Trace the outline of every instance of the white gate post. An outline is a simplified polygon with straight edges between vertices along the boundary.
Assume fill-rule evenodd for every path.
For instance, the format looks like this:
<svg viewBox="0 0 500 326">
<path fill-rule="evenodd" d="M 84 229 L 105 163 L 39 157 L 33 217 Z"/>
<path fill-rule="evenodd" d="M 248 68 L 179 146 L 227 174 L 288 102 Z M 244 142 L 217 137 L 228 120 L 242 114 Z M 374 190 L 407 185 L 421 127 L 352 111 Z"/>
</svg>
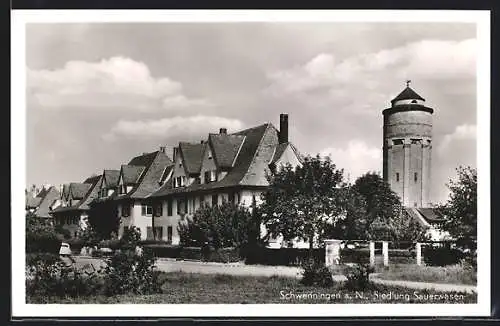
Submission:
<svg viewBox="0 0 500 326">
<path fill-rule="evenodd" d="M 375 266 L 375 243 L 374 241 L 370 241 L 369 243 L 370 259 L 370 266 Z"/>
<path fill-rule="evenodd" d="M 325 266 L 328 266 L 327 267 L 339 264 L 340 260 L 340 246 L 341 240 L 333 239 L 327 239 L 329 240 L 324 240 L 325 244 Z"/>
<path fill-rule="evenodd" d="M 389 264 L 388 246 L 388 242 L 387 241 L 383 241 L 382 244 L 383 263 L 384 266 L 388 266 Z"/>
<path fill-rule="evenodd" d="M 421 247 L 421 243 L 418 243 L 417 241 L 416 246 L 416 261 L 417 265 L 421 265 L 422 263 Z"/>
</svg>

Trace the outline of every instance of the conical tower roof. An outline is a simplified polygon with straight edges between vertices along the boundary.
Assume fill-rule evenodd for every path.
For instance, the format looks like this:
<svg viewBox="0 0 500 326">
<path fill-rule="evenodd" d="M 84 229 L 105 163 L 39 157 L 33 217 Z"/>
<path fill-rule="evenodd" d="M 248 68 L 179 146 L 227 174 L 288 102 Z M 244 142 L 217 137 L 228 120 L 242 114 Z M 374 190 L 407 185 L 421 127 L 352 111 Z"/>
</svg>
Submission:
<svg viewBox="0 0 500 326">
<path fill-rule="evenodd" d="M 423 98 L 418 94 L 411 88 L 408 85 L 403 91 L 392 100 L 391 99 L 391 103 L 393 103 L 400 100 L 418 100 L 425 101 L 425 99 Z"/>
</svg>

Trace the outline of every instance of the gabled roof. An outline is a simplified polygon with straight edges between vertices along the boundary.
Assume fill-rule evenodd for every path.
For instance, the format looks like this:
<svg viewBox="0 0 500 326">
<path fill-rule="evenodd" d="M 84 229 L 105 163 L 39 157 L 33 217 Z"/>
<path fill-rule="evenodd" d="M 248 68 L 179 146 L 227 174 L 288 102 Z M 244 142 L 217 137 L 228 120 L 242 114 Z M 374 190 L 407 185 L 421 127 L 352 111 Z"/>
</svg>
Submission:
<svg viewBox="0 0 500 326">
<path fill-rule="evenodd" d="M 401 93 L 394 98 L 391 102 L 396 102 L 394 101 L 413 99 L 420 100 L 424 101 L 426 100 L 419 95 L 412 89 L 410 87 L 406 87 Z"/>
<path fill-rule="evenodd" d="M 51 204 L 52 204 L 54 200 L 60 197 L 60 194 L 58 190 L 53 186 L 50 187 L 42 190 L 39 195 L 41 194 L 40 198 L 40 202 L 38 208 L 35 213 L 37 216 L 46 218 L 51 216 L 49 214 L 50 209 L 49 208 Z"/>
<path fill-rule="evenodd" d="M 144 171 L 145 167 L 143 166 L 126 165 L 122 165 L 121 168 L 121 173 L 123 180 L 124 184 L 128 185 L 137 183 L 140 176 L 143 171 Z"/>
<path fill-rule="evenodd" d="M 82 182 L 85 183 L 94 185 L 101 177 L 101 175 L 94 175 L 92 176 L 87 178 Z"/>
<path fill-rule="evenodd" d="M 221 181 L 204 184 L 196 182 L 187 187 L 173 188 L 171 182 L 167 182 L 157 191 L 149 197 L 159 197 L 171 194 L 202 190 L 215 189 L 225 187 L 250 186 L 263 186 L 267 185 L 267 181 L 265 177 L 265 172 L 272 158 L 275 148 L 278 144 L 278 132 L 272 124 L 267 123 L 262 125 L 240 131 L 230 135 L 244 136 L 245 139 L 236 157 L 234 167 L 228 171 L 225 177 Z"/>
<path fill-rule="evenodd" d="M 440 222 L 444 220 L 437 211 L 433 208 L 417 208 L 417 209 L 426 220 L 429 224 Z"/>
<path fill-rule="evenodd" d="M 145 153 L 139 156 L 137 156 L 131 159 L 127 165 L 137 166 L 141 166 L 145 167 L 148 166 L 153 162 L 156 157 L 157 151 L 149 153 Z"/>
<path fill-rule="evenodd" d="M 198 174 L 200 173 L 203 155 L 205 148 L 208 145 L 205 143 L 196 143 L 196 144 L 185 142 L 179 142 L 179 154 L 181 155 L 186 172 L 189 175 L 194 174 Z"/>
<path fill-rule="evenodd" d="M 31 193 L 28 193 L 26 196 L 26 201 L 25 203 L 27 208 L 37 208 L 40 203 L 42 198 L 38 197 L 33 197 Z"/>
<path fill-rule="evenodd" d="M 275 163 L 281 158 L 288 147 L 290 147 L 293 151 L 297 157 L 300 162 L 303 162 L 303 158 L 296 148 L 292 143 L 288 142 L 285 143 L 277 144 L 276 149 L 274 155 L 271 161 L 271 163 Z"/>
<path fill-rule="evenodd" d="M 85 196 L 92 186 L 92 184 L 86 183 L 70 183 L 69 190 L 70 193 L 74 199 L 81 199 Z"/>
<path fill-rule="evenodd" d="M 236 157 L 245 139 L 245 135 L 223 134 L 209 134 L 209 143 L 213 153 L 215 161 L 218 167 L 223 169 L 232 167 Z"/>
<path fill-rule="evenodd" d="M 120 172 L 120 170 L 104 170 L 103 175 L 103 177 L 108 187 L 116 187 L 118 184 Z"/>
</svg>

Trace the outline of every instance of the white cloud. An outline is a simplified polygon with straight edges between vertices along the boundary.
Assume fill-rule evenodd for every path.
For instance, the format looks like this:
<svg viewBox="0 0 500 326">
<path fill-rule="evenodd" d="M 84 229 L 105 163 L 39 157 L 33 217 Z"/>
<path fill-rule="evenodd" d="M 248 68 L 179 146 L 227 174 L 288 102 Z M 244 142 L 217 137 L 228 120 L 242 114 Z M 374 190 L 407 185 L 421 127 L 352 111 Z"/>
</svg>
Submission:
<svg viewBox="0 0 500 326">
<path fill-rule="evenodd" d="M 304 64 L 286 70 L 272 72 L 267 75 L 273 84 L 266 90 L 275 95 L 284 95 L 294 93 L 305 93 L 313 91 L 319 88 L 327 88 L 335 91 L 344 90 L 353 94 L 359 94 L 363 89 L 374 90 L 381 81 L 387 84 L 388 79 L 396 79 L 400 81 L 409 78 L 436 80 L 471 78 L 476 75 L 476 57 L 477 43 L 474 38 L 461 41 L 435 40 L 423 40 L 407 44 L 400 47 L 352 56 L 341 60 L 337 60 L 334 53 L 320 53 Z"/>
<path fill-rule="evenodd" d="M 205 137 L 209 132 L 216 133 L 222 127 L 227 129 L 229 133 L 237 131 L 243 128 L 243 124 L 240 120 L 223 118 L 224 117 L 196 115 L 198 116 L 168 118 L 157 120 L 143 120 L 133 121 L 121 120 L 116 123 L 108 133 L 102 137 L 106 140 L 114 140 L 121 137 L 136 138 L 157 138 L 182 137 L 190 135 L 199 135 Z"/>
<path fill-rule="evenodd" d="M 381 148 L 373 147 L 368 146 L 364 141 L 358 140 L 350 140 L 346 148 L 326 148 L 320 152 L 320 155 L 325 156 L 330 156 L 332 160 L 337 166 L 339 168 L 343 168 L 345 173 L 346 179 L 349 173 L 351 182 L 360 176 L 370 171 L 381 172 L 382 162 L 382 152 Z"/>
<path fill-rule="evenodd" d="M 445 135 L 443 139 L 438 148 L 438 152 L 441 154 L 445 153 L 449 147 L 454 141 L 459 140 L 472 140 L 476 139 L 476 126 L 474 125 L 463 124 L 456 127 L 453 133 Z"/>
<path fill-rule="evenodd" d="M 54 108 L 75 107 L 101 108 L 106 107 L 132 107 L 136 109 L 146 109 L 180 107 L 186 107 L 194 105 L 207 105 L 208 101 L 201 99 L 189 99 L 183 93 L 183 88 L 182 84 L 167 77 L 157 78 L 153 77 L 147 65 L 124 57 L 112 57 L 98 62 L 72 61 L 67 62 L 63 68 L 54 70 L 27 70 L 27 84 L 28 92 L 41 106 Z"/>
</svg>

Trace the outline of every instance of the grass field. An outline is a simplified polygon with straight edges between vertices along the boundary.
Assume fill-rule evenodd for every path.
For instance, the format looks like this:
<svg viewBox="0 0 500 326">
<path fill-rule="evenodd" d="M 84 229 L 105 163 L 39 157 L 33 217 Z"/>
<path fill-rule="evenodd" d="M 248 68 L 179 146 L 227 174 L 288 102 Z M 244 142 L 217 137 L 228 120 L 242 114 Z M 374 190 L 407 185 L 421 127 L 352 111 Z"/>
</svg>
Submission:
<svg viewBox="0 0 500 326">
<path fill-rule="evenodd" d="M 446 283 L 449 284 L 457 284 L 476 285 L 477 281 L 477 273 L 469 269 L 465 269 L 459 265 L 452 265 L 443 267 L 429 266 L 405 265 L 391 265 L 387 267 L 382 267 L 376 272 L 380 273 L 378 277 L 382 279 L 393 280 L 401 280 L 421 282 Z"/>
<path fill-rule="evenodd" d="M 423 291 L 391 286 L 375 285 L 371 290 L 362 292 L 345 291 L 342 287 L 342 283 L 336 283 L 333 287 L 325 288 L 301 285 L 297 279 L 281 277 L 254 277 L 213 274 L 193 274 L 176 272 L 174 273 L 163 273 L 161 277 L 163 282 L 162 293 L 153 295 L 124 295 L 112 297 L 97 296 L 93 297 L 67 298 L 27 298 L 27 303 L 55 303 L 78 304 L 112 303 L 129 304 L 151 304 L 182 303 L 212 304 L 216 303 L 239 304 L 279 303 L 284 304 L 307 303 L 450 303 L 477 303 L 477 294 L 455 293 L 444 293 L 433 291 Z"/>
</svg>

